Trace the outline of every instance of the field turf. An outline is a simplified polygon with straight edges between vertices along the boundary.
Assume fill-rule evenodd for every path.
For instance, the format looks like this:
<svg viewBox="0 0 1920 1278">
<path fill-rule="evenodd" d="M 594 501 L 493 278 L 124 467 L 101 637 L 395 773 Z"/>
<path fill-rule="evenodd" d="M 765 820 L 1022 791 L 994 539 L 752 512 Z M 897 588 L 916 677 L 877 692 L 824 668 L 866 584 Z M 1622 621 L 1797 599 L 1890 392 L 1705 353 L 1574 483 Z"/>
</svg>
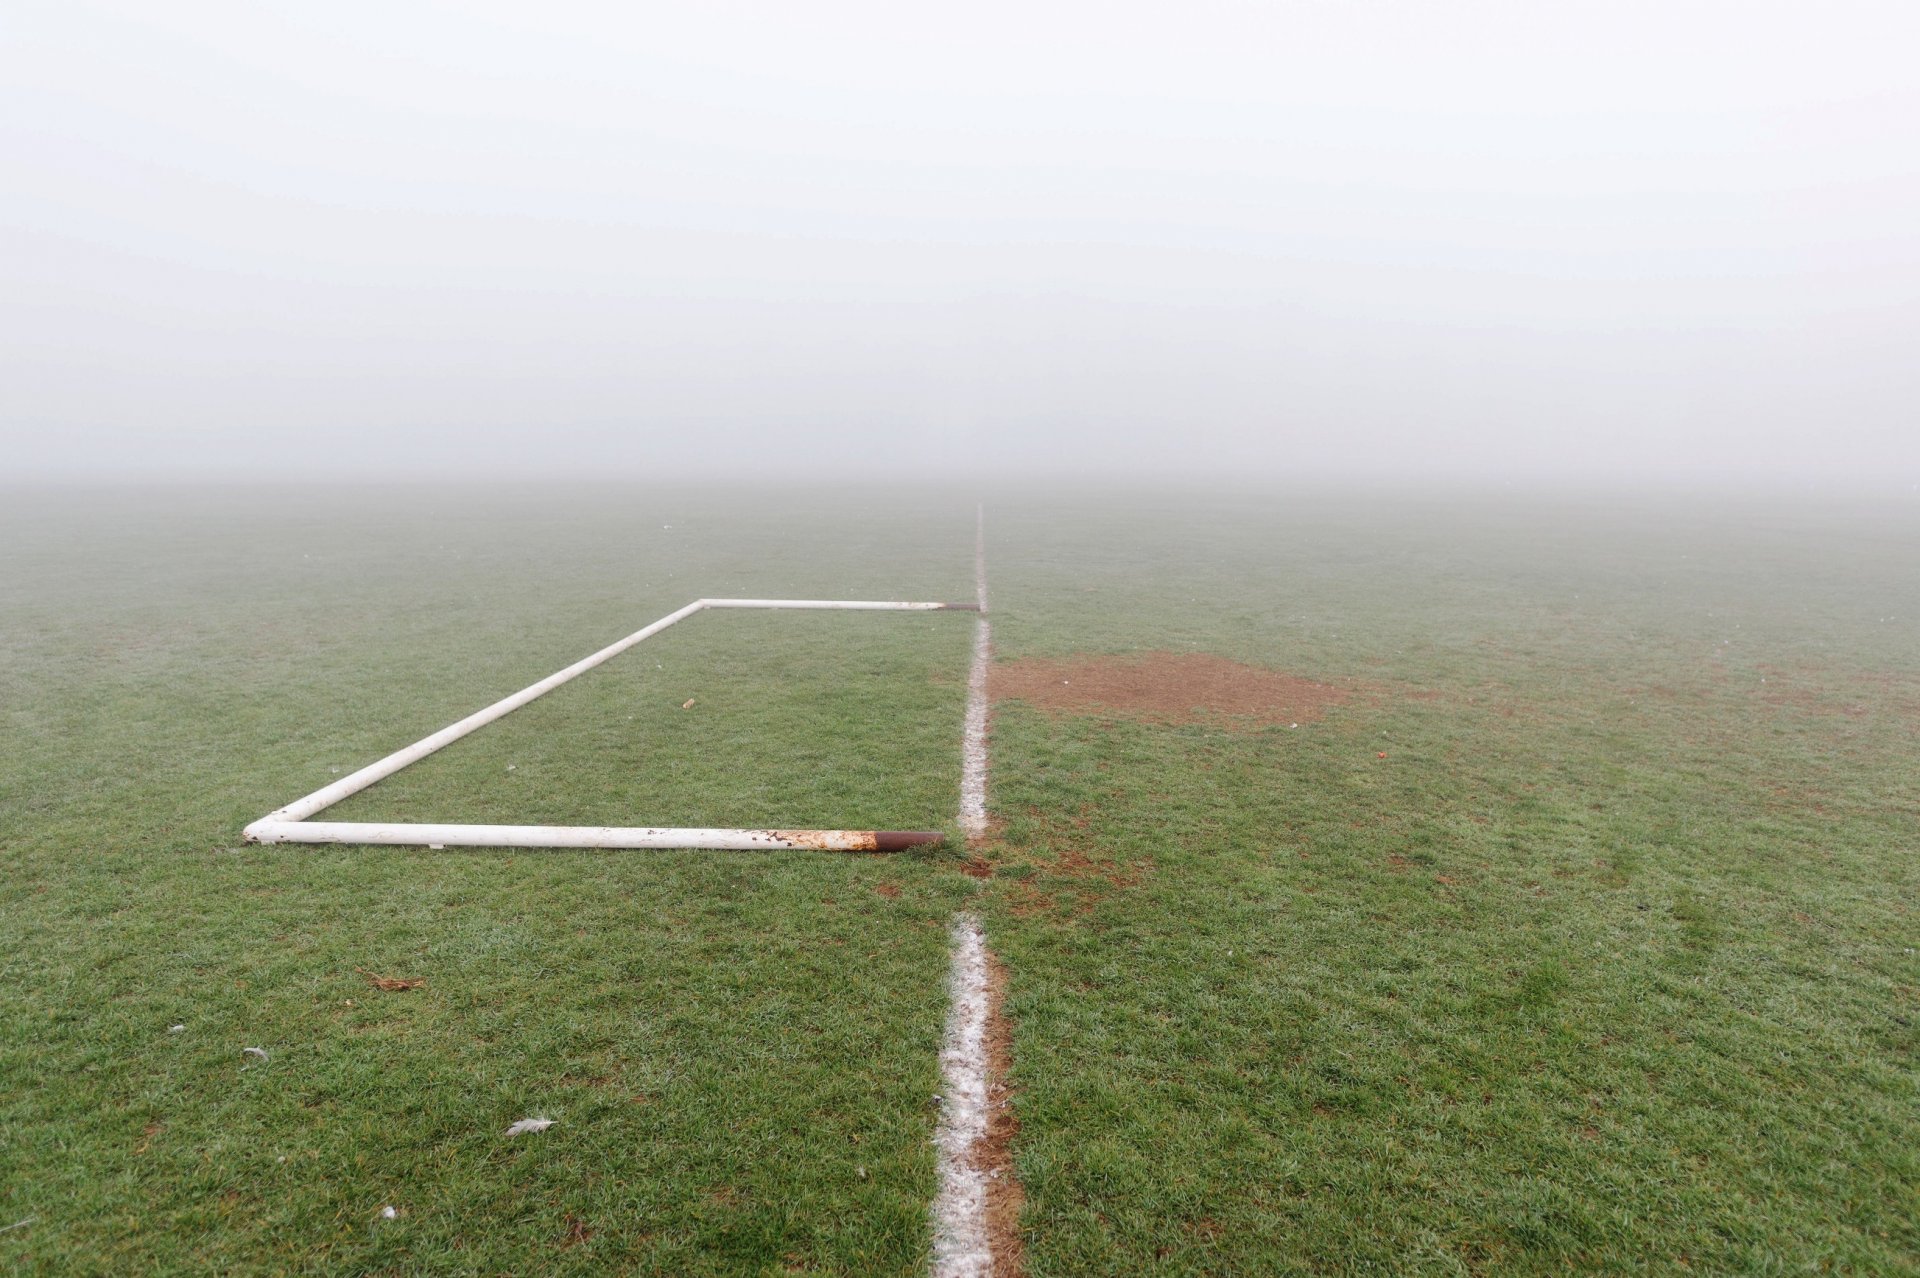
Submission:
<svg viewBox="0 0 1920 1278">
<path fill-rule="evenodd" d="M 986 493 L 997 655 L 1198 652 L 1368 690 L 1315 723 L 1163 723 L 999 704 L 992 734 L 990 878 L 958 848 L 896 856 L 245 847 L 243 824 L 702 595 L 969 598 L 974 493 L 924 493 L 853 511 L 797 509 L 788 496 L 607 489 L 11 492 L 0 514 L 0 1229 L 0 1266 L 27 1273 L 917 1273 L 925 1267 L 948 919 L 973 908 L 1007 968 L 1030 1273 L 1904 1273 L 1920 1258 L 1920 505 L 1340 493 Z M 703 614 L 325 814 L 340 819 L 952 827 L 969 616 Z M 540 1135 L 503 1135 L 526 1116 L 556 1120 Z"/>
</svg>

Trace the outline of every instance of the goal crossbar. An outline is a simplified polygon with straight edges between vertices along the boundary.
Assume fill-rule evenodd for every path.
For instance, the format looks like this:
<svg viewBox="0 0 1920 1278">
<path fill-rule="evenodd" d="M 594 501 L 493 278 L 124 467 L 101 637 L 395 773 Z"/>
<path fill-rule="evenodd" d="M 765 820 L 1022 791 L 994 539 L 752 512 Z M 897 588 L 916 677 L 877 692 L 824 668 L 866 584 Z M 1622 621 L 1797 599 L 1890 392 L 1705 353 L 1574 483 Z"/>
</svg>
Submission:
<svg viewBox="0 0 1920 1278">
<path fill-rule="evenodd" d="M 261 843 L 340 843 L 429 846 L 752 849 L 796 849 L 846 851 L 892 851 L 943 840 L 940 831 L 915 831 L 500 825 L 312 821 L 311 817 L 594 668 L 674 624 L 706 609 L 918 611 L 980 611 L 977 603 L 702 598 L 691 603 L 543 679 L 275 811 L 245 827 L 245 839 Z"/>
</svg>

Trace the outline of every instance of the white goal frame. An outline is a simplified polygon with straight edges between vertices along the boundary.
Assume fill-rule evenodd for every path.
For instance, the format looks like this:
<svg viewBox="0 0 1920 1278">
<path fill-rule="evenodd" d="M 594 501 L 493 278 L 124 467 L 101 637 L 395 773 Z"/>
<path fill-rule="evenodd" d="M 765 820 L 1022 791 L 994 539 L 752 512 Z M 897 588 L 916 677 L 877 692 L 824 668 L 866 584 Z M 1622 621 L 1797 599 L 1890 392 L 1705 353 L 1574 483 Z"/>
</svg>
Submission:
<svg viewBox="0 0 1920 1278">
<path fill-rule="evenodd" d="M 944 840 L 941 831 L 914 831 L 498 825 L 314 821 L 313 816 L 605 662 L 672 625 L 707 609 L 915 611 L 982 611 L 981 603 L 700 598 L 569 666 L 246 826 L 243 834 L 249 842 L 550 848 L 804 849 L 838 851 L 893 851 Z"/>
</svg>

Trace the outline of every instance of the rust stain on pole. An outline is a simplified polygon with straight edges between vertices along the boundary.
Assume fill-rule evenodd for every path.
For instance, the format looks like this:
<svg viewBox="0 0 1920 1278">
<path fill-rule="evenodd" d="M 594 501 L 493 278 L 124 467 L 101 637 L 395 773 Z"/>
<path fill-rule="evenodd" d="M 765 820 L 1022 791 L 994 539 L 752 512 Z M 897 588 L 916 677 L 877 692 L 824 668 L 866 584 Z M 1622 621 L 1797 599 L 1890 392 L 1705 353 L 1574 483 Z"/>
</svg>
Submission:
<svg viewBox="0 0 1920 1278">
<path fill-rule="evenodd" d="M 937 844 L 944 841 L 944 835 L 937 831 L 879 831 L 875 833 L 875 851 L 897 851 L 919 846 Z"/>
<path fill-rule="evenodd" d="M 792 847 L 836 851 L 874 851 L 871 832 L 769 829 L 763 832 L 777 843 Z"/>
<path fill-rule="evenodd" d="M 819 850 L 840 851 L 895 851 L 943 841 L 944 835 L 937 831 L 838 831 L 771 829 L 764 832 L 786 846 Z"/>
</svg>

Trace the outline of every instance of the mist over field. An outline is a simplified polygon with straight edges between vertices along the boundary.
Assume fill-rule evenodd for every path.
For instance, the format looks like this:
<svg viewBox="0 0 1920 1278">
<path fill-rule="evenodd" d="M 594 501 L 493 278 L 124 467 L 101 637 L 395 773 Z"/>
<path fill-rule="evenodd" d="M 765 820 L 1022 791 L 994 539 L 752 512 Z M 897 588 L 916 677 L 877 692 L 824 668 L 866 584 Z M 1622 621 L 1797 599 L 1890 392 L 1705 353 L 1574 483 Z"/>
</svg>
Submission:
<svg viewBox="0 0 1920 1278">
<path fill-rule="evenodd" d="M 1911 0 L 1372 0 L 898 3 L 9 0 L 0 7 L 0 1262 L 4 1273 L 829 1274 L 1074 1278 L 1112 1274 L 1920 1274 L 1920 177 L 1920 7 Z"/>
<path fill-rule="evenodd" d="M 1896 0 L 1754 5 L 1685 0 L 1558 4 L 976 5 L 939 12 L 877 4 L 656 6 L 27 3 L 0 17 L 0 443 L 10 481 L 789 477 L 1385 479 L 1834 485 L 1909 495 L 1920 478 L 1913 337 L 1920 313 L 1920 83 L 1910 75 L 1920 11 Z"/>
</svg>

